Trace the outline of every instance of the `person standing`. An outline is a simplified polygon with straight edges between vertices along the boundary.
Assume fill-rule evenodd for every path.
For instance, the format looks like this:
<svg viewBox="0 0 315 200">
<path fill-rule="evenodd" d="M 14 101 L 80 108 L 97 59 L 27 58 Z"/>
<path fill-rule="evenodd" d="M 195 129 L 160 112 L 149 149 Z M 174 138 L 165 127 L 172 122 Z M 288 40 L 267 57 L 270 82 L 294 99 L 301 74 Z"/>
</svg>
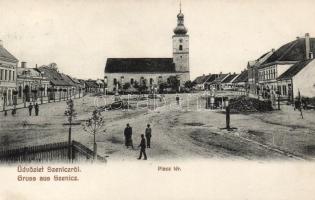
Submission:
<svg viewBox="0 0 315 200">
<path fill-rule="evenodd" d="M 145 131 L 145 136 L 147 144 L 147 148 L 150 148 L 150 144 L 152 133 L 151 135 L 152 131 L 150 127 L 150 124 L 147 124 L 147 127 Z"/>
<path fill-rule="evenodd" d="M 34 107 L 35 109 L 35 115 L 38 116 L 39 110 L 39 105 L 36 103 Z"/>
<path fill-rule="evenodd" d="M 29 116 L 33 115 L 32 114 L 32 112 L 33 106 L 31 102 L 28 107 L 29 111 Z"/>
<path fill-rule="evenodd" d="M 178 105 L 179 103 L 179 101 L 180 99 L 178 95 L 176 95 L 176 101 Z"/>
<path fill-rule="evenodd" d="M 141 134 L 141 141 L 139 146 L 137 147 L 140 147 L 140 154 L 138 159 L 139 161 L 142 157 L 142 153 L 144 156 L 144 160 L 147 160 L 147 156 L 145 151 L 146 147 L 146 142 L 144 136 L 144 134 Z"/>
<path fill-rule="evenodd" d="M 128 149 L 129 146 L 133 147 L 131 148 L 134 149 L 132 139 L 132 127 L 130 127 L 129 122 L 126 126 L 125 130 L 124 131 L 125 141 L 125 145 Z"/>
</svg>

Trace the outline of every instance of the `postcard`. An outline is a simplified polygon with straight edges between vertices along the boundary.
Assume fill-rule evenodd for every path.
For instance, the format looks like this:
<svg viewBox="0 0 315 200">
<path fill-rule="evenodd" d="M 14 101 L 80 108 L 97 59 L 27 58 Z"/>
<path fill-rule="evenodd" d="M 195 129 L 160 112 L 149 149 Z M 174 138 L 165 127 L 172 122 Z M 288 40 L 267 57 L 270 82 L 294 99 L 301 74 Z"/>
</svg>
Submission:
<svg viewBox="0 0 315 200">
<path fill-rule="evenodd" d="M 315 28 L 312 22 L 315 17 L 315 2 L 311 0 L 292 1 L 204 0 L 120 0 L 42 0 L 0 0 L 0 145 L 0 200 L 31 200 L 144 199 L 202 200 L 206 199 L 233 200 L 314 199 L 315 149 Z"/>
</svg>

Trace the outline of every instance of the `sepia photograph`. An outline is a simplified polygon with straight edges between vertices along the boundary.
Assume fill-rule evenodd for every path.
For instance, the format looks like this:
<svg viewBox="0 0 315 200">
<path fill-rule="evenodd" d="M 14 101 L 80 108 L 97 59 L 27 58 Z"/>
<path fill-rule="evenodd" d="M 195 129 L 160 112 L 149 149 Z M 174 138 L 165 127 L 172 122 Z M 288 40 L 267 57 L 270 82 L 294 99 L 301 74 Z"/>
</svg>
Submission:
<svg viewBox="0 0 315 200">
<path fill-rule="evenodd" d="M 311 23 L 315 17 L 315 2 L 311 0 L 292 1 L 206 0 L 120 0 L 46 0 L 40 1 L 0 0 L 0 174 L 2 178 L 0 199 L 160 199 L 312 199 L 314 186 L 315 132 L 315 26 Z M 60 193 L 50 189 L 54 186 Z"/>
</svg>

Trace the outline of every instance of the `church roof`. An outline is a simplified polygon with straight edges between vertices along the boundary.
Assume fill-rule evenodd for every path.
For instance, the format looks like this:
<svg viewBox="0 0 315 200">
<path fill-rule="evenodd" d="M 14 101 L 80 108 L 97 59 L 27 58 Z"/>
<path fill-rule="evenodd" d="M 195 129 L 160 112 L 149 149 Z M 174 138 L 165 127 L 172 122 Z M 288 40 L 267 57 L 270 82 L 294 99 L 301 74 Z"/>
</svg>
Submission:
<svg viewBox="0 0 315 200">
<path fill-rule="evenodd" d="M 172 58 L 108 58 L 106 64 L 105 69 L 105 73 L 169 73 L 176 72 L 175 69 L 175 65 Z"/>
</svg>

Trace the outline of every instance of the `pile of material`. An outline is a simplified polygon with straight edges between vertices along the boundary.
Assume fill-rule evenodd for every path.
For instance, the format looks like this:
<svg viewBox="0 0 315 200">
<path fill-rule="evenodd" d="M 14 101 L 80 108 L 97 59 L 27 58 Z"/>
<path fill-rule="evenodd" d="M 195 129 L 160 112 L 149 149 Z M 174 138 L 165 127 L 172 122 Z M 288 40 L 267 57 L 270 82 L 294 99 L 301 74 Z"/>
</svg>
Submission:
<svg viewBox="0 0 315 200">
<path fill-rule="evenodd" d="M 250 98 L 245 96 L 241 96 L 230 100 L 230 107 L 231 111 L 240 112 L 264 112 L 273 110 L 270 101 L 262 101 L 254 98 Z"/>
<path fill-rule="evenodd" d="M 100 111 L 111 110 L 126 109 L 131 108 L 129 104 L 125 101 L 116 101 L 108 105 L 104 106 L 102 106 L 98 109 L 102 110 Z"/>
</svg>

